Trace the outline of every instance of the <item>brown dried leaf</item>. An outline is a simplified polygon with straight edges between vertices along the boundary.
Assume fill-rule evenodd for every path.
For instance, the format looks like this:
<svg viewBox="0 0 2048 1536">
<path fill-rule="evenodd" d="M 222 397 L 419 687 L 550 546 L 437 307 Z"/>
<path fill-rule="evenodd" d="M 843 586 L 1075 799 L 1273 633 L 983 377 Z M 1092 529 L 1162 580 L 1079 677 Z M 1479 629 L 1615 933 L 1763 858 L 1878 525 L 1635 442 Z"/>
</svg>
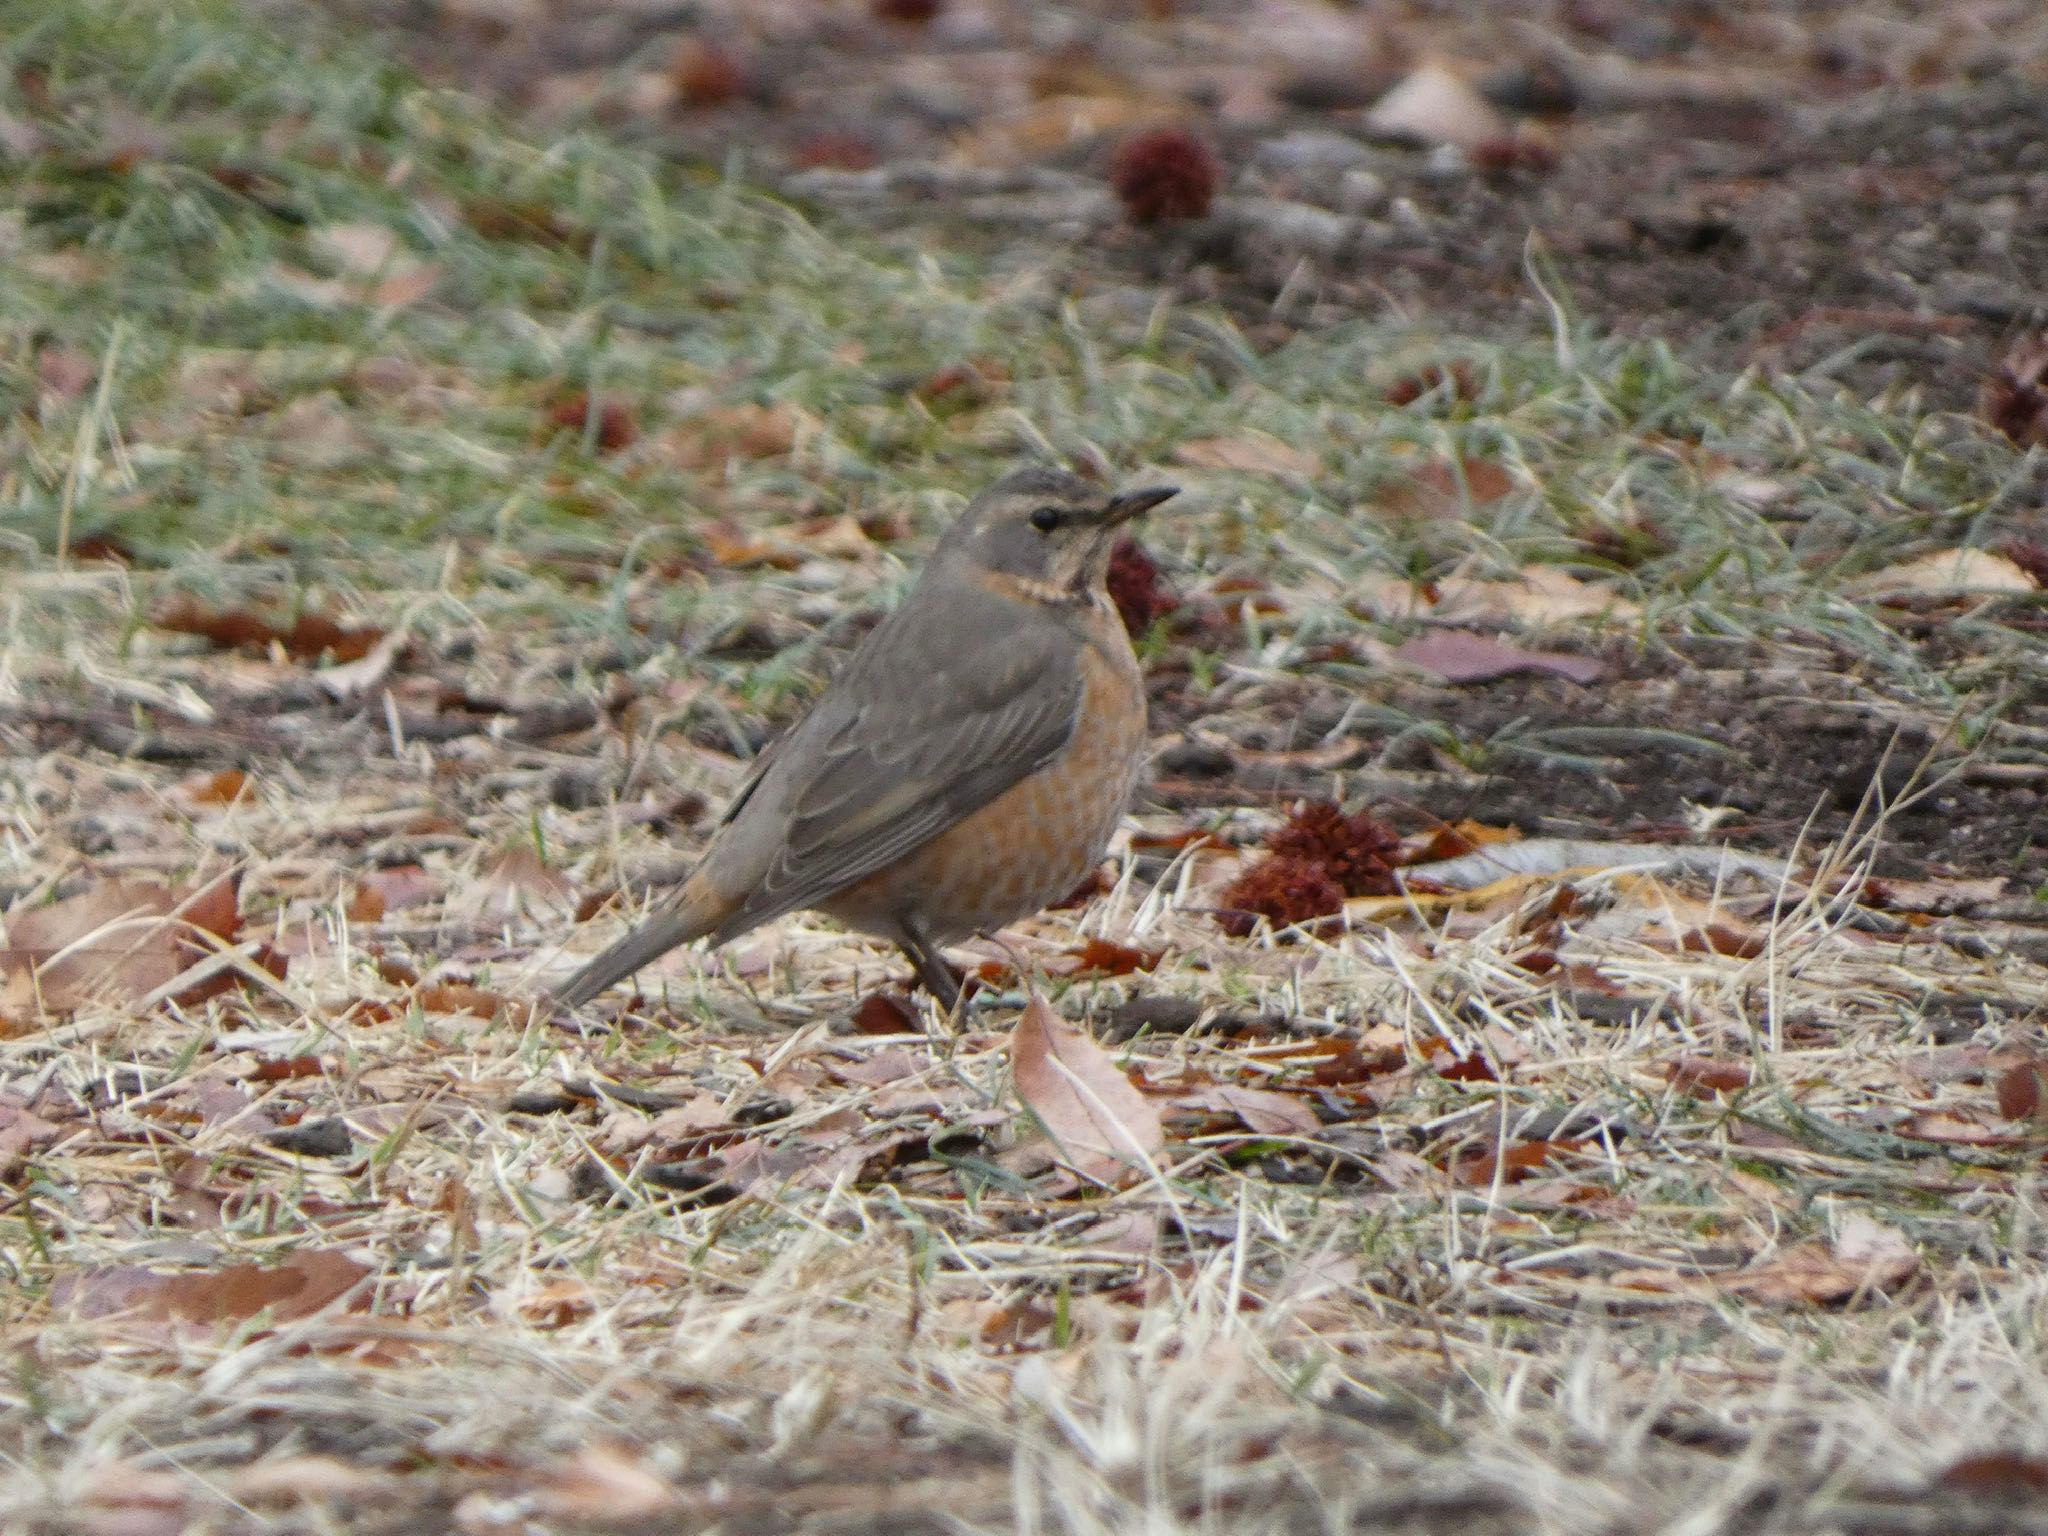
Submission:
<svg viewBox="0 0 2048 1536">
<path fill-rule="evenodd" d="M 1450 575 L 1435 584 L 1433 606 L 1437 619 L 1464 623 L 1513 624 L 1537 627 L 1600 618 L 1623 623 L 1639 615 L 1641 607 L 1606 587 L 1583 582 L 1554 566 L 1535 564 L 1524 567 L 1518 579 L 1497 581 Z"/>
<path fill-rule="evenodd" d="M 1391 485 L 1380 497 L 1379 508 L 1387 516 L 1412 520 L 1455 518 L 1498 501 L 1514 491 L 1517 483 L 1508 470 L 1492 460 L 1461 458 L 1449 462 L 1437 461 L 1422 465 Z"/>
<path fill-rule="evenodd" d="M 26 1106 L 0 1097 L 0 1179 L 10 1179 L 29 1154 L 55 1140 L 61 1133 L 61 1127 L 40 1117 Z"/>
<path fill-rule="evenodd" d="M 1913 1276 L 1921 1264 L 1917 1253 L 1899 1232 L 1869 1217 L 1854 1212 L 1844 1218 L 1834 1244 L 1804 1243 L 1783 1250 L 1765 1263 L 1719 1280 L 1722 1288 L 1768 1304 L 1797 1302 L 1832 1304 L 1891 1290 Z"/>
<path fill-rule="evenodd" d="M 498 994 L 464 982 L 442 982 L 420 986 L 411 996 L 423 1012 L 430 1014 L 472 1014 L 481 1018 L 494 1017 L 505 1004 L 505 999 Z"/>
<path fill-rule="evenodd" d="M 1117 977 L 1137 972 L 1148 972 L 1156 967 L 1165 953 L 1160 949 L 1143 949 L 1119 944 L 1097 937 L 1089 937 L 1081 945 L 1073 947 L 1067 952 L 1076 961 L 1070 973 L 1077 976 Z"/>
<path fill-rule="evenodd" d="M 133 1266 L 109 1266 L 59 1275 L 52 1292 L 52 1305 L 77 1317 L 89 1319 L 116 1317 L 170 1322 L 239 1323 L 266 1313 L 277 1324 L 309 1317 L 356 1289 L 372 1272 L 340 1252 L 299 1249 L 274 1268 L 245 1263 L 214 1270 L 166 1274 Z"/>
<path fill-rule="evenodd" d="M 1110 1056 L 1087 1035 L 1060 1020 L 1036 991 L 1016 1024 L 1011 1047 L 1014 1080 L 1019 1096 L 1051 1137 L 1063 1163 L 1084 1178 L 1103 1183 L 1125 1183 L 1139 1176 L 1164 1142 L 1158 1110 L 1119 1070 Z"/>
<path fill-rule="evenodd" d="M 1367 124 L 1374 132 L 1426 145 L 1444 144 L 1469 149 L 1505 137 L 1510 127 L 1499 111 L 1476 89 L 1439 62 L 1427 62 L 1417 68 L 1378 100 L 1367 116 Z"/>
<path fill-rule="evenodd" d="M 876 991 L 863 998 L 853 1013 L 852 1022 L 856 1032 L 866 1035 L 893 1035 L 917 1033 L 921 1027 L 914 1004 L 902 994 L 891 991 Z"/>
<path fill-rule="evenodd" d="M 2000 1076 L 1997 1086 L 1997 1097 L 2000 1115 L 2011 1120 L 2035 1120 L 2043 1118 L 2043 1100 L 2048 1098 L 2048 1061 L 2031 1059 L 2010 1068 Z"/>
<path fill-rule="evenodd" d="M 1174 462 L 1194 468 L 1302 479 L 1311 478 L 1321 471 L 1319 459 L 1278 439 L 1262 433 L 1249 433 L 1235 437 L 1217 437 L 1183 442 L 1171 453 Z"/>
<path fill-rule="evenodd" d="M 1501 1149 L 1489 1149 L 1457 1158 L 1449 1170 L 1460 1183 L 1477 1188 L 1493 1185 L 1497 1172 L 1501 1183 L 1514 1183 L 1559 1158 L 1581 1151 L 1589 1145 L 1586 1139 L 1537 1140 L 1515 1143 Z"/>
<path fill-rule="evenodd" d="M 379 915 L 441 899 L 445 892 L 445 881 L 427 872 L 418 864 L 409 863 L 370 870 L 359 877 L 358 890 L 366 898 L 373 895 L 382 903 Z"/>
<path fill-rule="evenodd" d="M 1748 1086 L 1751 1080 L 1751 1069 L 1749 1063 L 1694 1056 L 1682 1056 L 1663 1065 L 1662 1070 L 1674 1089 L 1689 1094 L 1703 1090 L 1714 1093 L 1734 1092 Z"/>
<path fill-rule="evenodd" d="M 73 400 L 81 397 L 96 384 L 99 371 L 97 363 L 89 356 L 76 350 L 52 343 L 42 347 L 37 351 L 35 364 L 38 383 L 45 394 L 58 400 Z"/>
<path fill-rule="evenodd" d="M 741 404 L 715 409 L 681 423 L 663 435 L 661 442 L 676 462 L 687 468 L 713 468 L 730 458 L 761 459 L 786 455 L 795 445 L 801 421 L 794 409 L 783 405 Z"/>
<path fill-rule="evenodd" d="M 150 621 L 160 629 L 203 637 L 222 649 L 266 648 L 275 643 L 295 660 L 312 661 L 327 653 L 337 662 L 357 661 L 368 654 L 384 637 L 382 629 L 345 626 L 325 615 L 305 613 L 283 626 L 246 609 L 213 609 L 190 597 L 180 597 L 162 607 Z"/>
<path fill-rule="evenodd" d="M 1934 1479 L 1935 1486 L 1949 1491 L 1984 1498 L 2037 1501 L 2048 1494 L 2048 1461 L 2011 1451 L 1991 1451 L 1962 1457 L 1943 1469 Z"/>
<path fill-rule="evenodd" d="M 1979 593 L 2026 593 L 2039 590 L 2032 576 L 2008 556 L 1966 547 L 1941 550 L 1873 572 L 1846 584 L 1843 590 L 1851 596 L 1882 600 L 1918 597 L 1948 597 Z"/>
<path fill-rule="evenodd" d="M 233 804 L 247 792 L 250 782 L 248 775 L 240 769 L 227 769 L 208 775 L 202 775 L 185 783 L 182 788 L 187 798 L 197 804 L 225 806 Z"/>
<path fill-rule="evenodd" d="M 56 903 L 8 915 L 8 946 L 0 951 L 0 974 L 11 978 L 5 994 L 9 1004 L 26 1007 L 38 1000 L 51 1012 L 70 1012 L 93 1000 L 113 1005 L 130 1003 L 157 990 L 214 949 L 197 935 L 202 932 L 232 943 L 239 928 L 238 877 L 228 875 L 195 892 L 135 882 L 110 881 Z M 208 995 L 234 983 L 226 973 L 196 990 Z"/>
<path fill-rule="evenodd" d="M 402 1474 L 318 1454 L 275 1456 L 237 1469 L 212 1473 L 235 1501 L 253 1505 L 330 1504 L 347 1500 L 360 1501 L 393 1486 Z"/>
<path fill-rule="evenodd" d="M 551 914 L 572 912 L 577 898 L 574 885 L 561 873 L 549 868 L 535 847 L 523 842 L 505 851 L 487 870 L 475 887 L 464 893 L 463 906 L 494 918 L 511 917 L 535 911 Z"/>
<path fill-rule="evenodd" d="M 1558 676 L 1584 686 L 1604 677 L 1605 665 L 1591 657 L 1528 649 L 1462 629 L 1442 628 L 1429 630 L 1395 649 L 1395 659 L 1431 673 L 1449 684 L 1486 681 L 1525 672 Z"/>
<path fill-rule="evenodd" d="M 1897 1133 L 1902 1136 L 1950 1145 L 1995 1147 L 2017 1145 L 2025 1139 L 2008 1131 L 1995 1130 L 1963 1115 L 1938 1111 L 1923 1111 L 1909 1116 L 1897 1126 Z"/>
<path fill-rule="evenodd" d="M 1269 1090 L 1226 1084 L 1210 1084 L 1167 1100 L 1173 1106 L 1235 1115 L 1252 1132 L 1273 1136 L 1309 1136 L 1321 1130 L 1321 1122 L 1311 1106 L 1299 1096 Z"/>
</svg>

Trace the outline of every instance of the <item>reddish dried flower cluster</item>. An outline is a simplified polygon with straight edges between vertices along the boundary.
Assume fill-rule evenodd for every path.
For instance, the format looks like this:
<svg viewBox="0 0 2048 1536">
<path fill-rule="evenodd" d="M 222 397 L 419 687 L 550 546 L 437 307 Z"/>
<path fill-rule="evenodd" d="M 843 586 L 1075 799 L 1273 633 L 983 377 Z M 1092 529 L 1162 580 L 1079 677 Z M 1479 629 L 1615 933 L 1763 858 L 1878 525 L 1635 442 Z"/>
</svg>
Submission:
<svg viewBox="0 0 2048 1536">
<path fill-rule="evenodd" d="M 923 24 L 934 20 L 944 9 L 943 0 L 871 0 L 871 11 L 878 19 L 907 24 Z"/>
<path fill-rule="evenodd" d="M 1125 536 L 1113 546 L 1106 585 L 1128 633 L 1135 638 L 1145 635 L 1157 620 L 1180 608 L 1180 600 L 1165 583 L 1155 563 L 1141 544 Z"/>
<path fill-rule="evenodd" d="M 1390 384 L 1383 393 L 1383 399 L 1391 405 L 1406 406 L 1447 385 L 1451 398 L 1460 401 L 1476 401 L 1483 387 L 1476 371 L 1468 362 L 1456 361 L 1447 365 L 1431 364 Z"/>
<path fill-rule="evenodd" d="M 1172 220 L 1202 218 L 1208 213 L 1222 179 L 1222 166 L 1214 150 L 1205 141 L 1184 129 L 1164 128 L 1139 134 L 1120 145 L 1110 170 L 1110 185 L 1132 222 L 1143 225 Z"/>
<path fill-rule="evenodd" d="M 548 413 L 549 424 L 583 433 L 592 431 L 591 415 L 596 415 L 593 440 L 599 451 L 614 452 L 631 445 L 639 436 L 638 424 L 631 409 L 622 402 L 601 398 L 594 402 L 587 392 L 578 391 L 561 399 Z"/>
<path fill-rule="evenodd" d="M 1365 812 L 1348 815 L 1334 803 L 1320 802 L 1301 807 L 1267 842 L 1268 855 L 1245 869 L 1223 893 L 1218 922 L 1228 932 L 1241 938 L 1251 933 L 1262 916 L 1276 929 L 1339 913 L 1347 896 L 1389 894 L 1398 889 L 1391 868 L 1399 839 L 1383 822 Z"/>
<path fill-rule="evenodd" d="M 2017 346 L 2002 362 L 1984 388 L 1981 407 L 1985 420 L 2019 447 L 2048 446 L 2048 336 Z"/>
<path fill-rule="evenodd" d="M 1254 931 L 1262 917 L 1276 929 L 1297 925 L 1342 911 L 1344 891 L 1321 865 L 1298 857 L 1267 856 L 1245 870 L 1225 889 L 1217 919 L 1222 929 L 1236 937 L 1246 937 Z"/>
<path fill-rule="evenodd" d="M 1398 837 L 1387 825 L 1365 811 L 1349 815 L 1333 802 L 1318 802 L 1301 807 L 1266 843 L 1272 855 L 1299 859 L 1320 866 L 1347 896 L 1394 894 L 1398 887 L 1392 872 L 1392 859 L 1398 848 Z"/>
</svg>

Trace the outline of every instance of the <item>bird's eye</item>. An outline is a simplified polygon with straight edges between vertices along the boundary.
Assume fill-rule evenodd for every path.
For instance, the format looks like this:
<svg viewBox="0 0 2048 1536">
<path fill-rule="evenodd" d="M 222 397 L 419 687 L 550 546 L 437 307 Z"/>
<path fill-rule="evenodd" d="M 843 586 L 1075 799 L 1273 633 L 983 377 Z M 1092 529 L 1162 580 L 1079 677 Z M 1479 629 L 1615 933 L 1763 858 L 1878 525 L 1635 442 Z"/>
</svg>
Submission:
<svg viewBox="0 0 2048 1536">
<path fill-rule="evenodd" d="M 1032 512 L 1029 519 L 1031 526 L 1041 533 L 1049 533 L 1061 525 L 1065 516 L 1059 508 L 1043 505 Z"/>
</svg>

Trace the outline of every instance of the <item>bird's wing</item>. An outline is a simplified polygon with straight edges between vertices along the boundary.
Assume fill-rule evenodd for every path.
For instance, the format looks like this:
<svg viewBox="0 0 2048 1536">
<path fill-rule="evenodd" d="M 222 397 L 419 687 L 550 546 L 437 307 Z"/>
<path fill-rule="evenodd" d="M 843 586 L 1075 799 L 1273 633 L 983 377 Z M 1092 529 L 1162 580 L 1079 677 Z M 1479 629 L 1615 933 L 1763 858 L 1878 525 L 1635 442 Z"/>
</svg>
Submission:
<svg viewBox="0 0 2048 1536">
<path fill-rule="evenodd" d="M 760 811 L 783 820 L 778 849 L 752 890 L 712 936 L 719 942 L 776 916 L 810 906 L 891 864 L 1045 765 L 1065 746 L 1076 726 L 1082 687 L 1074 638 L 1049 626 L 1003 623 L 974 634 L 923 634 L 915 622 L 876 639 L 775 751 L 775 759 L 748 789 L 760 789 Z M 744 806 L 725 835 L 747 835 Z M 780 771 L 788 782 L 770 790 L 769 779 Z"/>
</svg>

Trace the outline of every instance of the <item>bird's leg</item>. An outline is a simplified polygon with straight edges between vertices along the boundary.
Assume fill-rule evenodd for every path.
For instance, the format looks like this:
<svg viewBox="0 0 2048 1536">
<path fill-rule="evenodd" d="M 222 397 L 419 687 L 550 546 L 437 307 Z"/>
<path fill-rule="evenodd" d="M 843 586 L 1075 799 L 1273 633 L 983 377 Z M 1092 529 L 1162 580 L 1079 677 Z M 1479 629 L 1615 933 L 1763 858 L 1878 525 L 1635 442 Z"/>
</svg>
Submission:
<svg viewBox="0 0 2048 1536">
<path fill-rule="evenodd" d="M 946 961 L 938 948 L 913 918 L 902 921 L 899 947 L 912 964 L 919 979 L 949 1017 L 960 1007 L 964 978 Z"/>
</svg>

